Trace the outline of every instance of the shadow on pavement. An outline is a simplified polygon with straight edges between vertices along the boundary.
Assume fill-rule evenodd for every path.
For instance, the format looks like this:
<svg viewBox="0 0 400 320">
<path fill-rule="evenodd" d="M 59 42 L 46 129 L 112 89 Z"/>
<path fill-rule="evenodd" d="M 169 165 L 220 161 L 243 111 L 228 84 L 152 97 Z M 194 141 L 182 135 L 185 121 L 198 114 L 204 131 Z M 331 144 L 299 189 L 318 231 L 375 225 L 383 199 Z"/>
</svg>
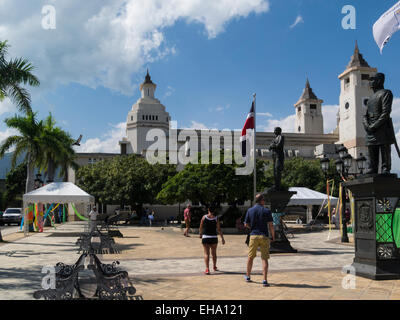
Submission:
<svg viewBox="0 0 400 320">
<path fill-rule="evenodd" d="M 310 289 L 327 289 L 332 287 L 330 286 L 316 286 L 305 284 L 288 284 L 282 283 L 276 284 L 270 283 L 271 287 L 284 287 L 293 288 Z M 262 283 L 261 281 L 260 284 Z"/>
<path fill-rule="evenodd" d="M 41 284 L 44 274 L 41 273 L 43 267 L 39 267 L 21 268 L 14 268 L 10 269 L 0 268 L 0 290 L 32 290 L 32 299 L 33 297 L 33 291 L 41 289 Z"/>
<path fill-rule="evenodd" d="M 318 251 L 304 250 L 300 250 L 296 253 L 298 254 L 302 254 L 317 255 L 337 255 L 350 254 L 354 254 L 354 251 L 339 251 L 341 252 L 336 251 L 332 251 L 322 250 Z"/>
<path fill-rule="evenodd" d="M 141 278 L 137 278 L 130 276 L 130 280 L 132 281 L 134 285 L 137 284 L 159 284 L 164 282 L 168 282 L 170 280 L 166 279 L 158 278 L 145 279 Z"/>
</svg>

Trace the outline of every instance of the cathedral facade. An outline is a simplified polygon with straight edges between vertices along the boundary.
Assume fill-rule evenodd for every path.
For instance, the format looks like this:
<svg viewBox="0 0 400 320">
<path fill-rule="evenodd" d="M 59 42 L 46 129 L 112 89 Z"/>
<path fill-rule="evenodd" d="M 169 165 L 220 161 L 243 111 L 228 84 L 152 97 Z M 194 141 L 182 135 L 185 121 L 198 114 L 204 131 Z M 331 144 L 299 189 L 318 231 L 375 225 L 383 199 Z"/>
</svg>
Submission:
<svg viewBox="0 0 400 320">
<path fill-rule="evenodd" d="M 307 159 L 321 158 L 325 156 L 332 158 L 336 158 L 336 146 L 343 144 L 355 160 L 360 154 L 367 155 L 367 149 L 365 145 L 365 135 L 362 123 L 362 117 L 365 113 L 367 100 L 373 93 L 368 84 L 368 80 L 371 75 L 377 72 L 376 68 L 370 67 L 360 52 L 356 42 L 355 50 L 346 68 L 338 77 L 340 84 L 339 108 L 337 116 L 337 127 L 332 133 L 324 134 L 322 107 L 323 101 L 313 92 L 308 78 L 302 95 L 294 105 L 295 116 L 294 131 L 290 133 L 282 132 L 285 136 L 285 154 L 286 158 L 299 157 Z M 84 165 L 92 164 L 97 161 L 111 158 L 120 154 L 137 154 L 145 156 L 149 148 L 157 141 L 149 132 L 157 132 L 166 137 L 166 142 L 161 149 L 170 152 L 181 150 L 190 151 L 193 147 L 193 143 L 197 145 L 197 151 L 209 150 L 216 140 L 222 148 L 226 148 L 226 141 L 232 140 L 228 145 L 229 149 L 239 142 L 240 132 L 230 131 L 187 130 L 176 128 L 166 108 L 156 97 L 155 93 L 157 87 L 147 71 L 146 79 L 140 86 L 141 96 L 128 113 L 126 123 L 126 136 L 119 141 L 120 153 L 116 154 L 98 153 L 78 153 L 77 164 Z M 257 132 L 256 141 L 257 156 L 266 159 L 272 157 L 268 147 L 274 136 L 273 132 Z M 69 175 L 69 181 L 75 182 L 75 174 L 71 171 Z M 170 147 L 175 144 L 175 149 Z"/>
</svg>

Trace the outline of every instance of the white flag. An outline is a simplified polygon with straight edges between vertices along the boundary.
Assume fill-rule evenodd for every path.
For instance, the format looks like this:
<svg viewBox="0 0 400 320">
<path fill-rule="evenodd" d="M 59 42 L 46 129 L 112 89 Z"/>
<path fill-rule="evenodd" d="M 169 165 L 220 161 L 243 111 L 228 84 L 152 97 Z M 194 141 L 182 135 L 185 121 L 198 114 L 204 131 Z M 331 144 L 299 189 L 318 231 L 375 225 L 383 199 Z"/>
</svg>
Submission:
<svg viewBox="0 0 400 320">
<path fill-rule="evenodd" d="M 373 32 L 374 38 L 377 44 L 380 49 L 381 53 L 384 47 L 389 41 L 392 35 L 400 29 L 400 1 L 380 17 L 373 27 Z"/>
</svg>

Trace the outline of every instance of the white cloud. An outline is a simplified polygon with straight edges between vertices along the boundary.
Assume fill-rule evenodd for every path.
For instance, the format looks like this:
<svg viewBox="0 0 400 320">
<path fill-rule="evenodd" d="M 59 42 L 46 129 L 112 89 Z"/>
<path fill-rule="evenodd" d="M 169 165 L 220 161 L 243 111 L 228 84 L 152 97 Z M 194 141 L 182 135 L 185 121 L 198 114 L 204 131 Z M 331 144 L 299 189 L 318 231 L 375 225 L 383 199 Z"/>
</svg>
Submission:
<svg viewBox="0 0 400 320">
<path fill-rule="evenodd" d="M 83 1 L 75 0 L 50 2 L 56 8 L 56 30 L 46 30 L 42 28 L 42 6 L 49 4 L 48 0 L 27 1 L 23 0 L 1 0 L 0 5 L 0 39 L 8 39 L 11 45 L 10 54 L 28 58 L 36 67 L 35 72 L 42 82 L 42 87 L 58 84 L 67 84 L 73 82 L 94 88 L 101 86 L 126 94 L 132 94 L 133 84 L 143 79 L 141 75 L 133 80 L 132 76 L 137 72 L 141 72 L 144 65 L 175 53 L 176 49 L 174 43 L 169 43 L 164 34 L 165 29 L 182 20 L 188 23 L 196 23 L 203 26 L 208 38 L 214 38 L 225 29 L 228 23 L 234 19 L 245 18 L 252 13 L 260 14 L 269 11 L 269 0 L 112 0 Z"/>
<path fill-rule="evenodd" d="M 323 105 L 322 108 L 323 117 L 324 121 L 324 133 L 326 134 L 331 133 L 336 129 L 337 125 L 337 114 L 339 109 L 339 105 Z"/>
<path fill-rule="evenodd" d="M 216 128 L 210 128 L 206 125 L 203 123 L 202 123 L 195 121 L 191 121 L 191 126 L 183 129 L 190 130 L 219 130 Z"/>
<path fill-rule="evenodd" d="M 14 135 L 19 135 L 19 133 L 16 129 L 12 128 L 8 128 L 4 131 L 0 131 L 0 144 L 2 144 L 6 138 L 7 138 Z M 15 147 L 11 147 L 7 152 L 13 152 L 15 149 Z"/>
<path fill-rule="evenodd" d="M 17 108 L 16 107 L 9 98 L 6 98 L 2 101 L 0 101 L 0 116 L 7 113 L 12 113 L 17 112 Z"/>
<path fill-rule="evenodd" d="M 289 27 L 292 29 L 298 25 L 298 24 L 303 23 L 304 23 L 304 20 L 302 16 L 300 14 L 298 17 L 297 15 L 295 22 Z"/>
<path fill-rule="evenodd" d="M 268 119 L 263 122 L 259 121 L 257 126 L 257 130 L 260 130 L 266 132 L 273 132 L 275 127 L 281 127 L 284 132 L 290 133 L 294 133 L 295 119 L 295 113 L 284 118 L 278 119 Z M 333 132 L 337 125 L 337 114 L 339 106 L 337 105 L 322 105 L 322 110 L 324 122 L 324 132 L 325 134 Z M 268 113 L 264 116 L 273 117 L 273 115 Z M 264 115 L 262 114 L 257 113 L 257 115 Z"/>
<path fill-rule="evenodd" d="M 259 116 L 272 117 L 272 114 L 268 112 L 264 112 L 266 113 L 257 113 L 257 116 Z"/>
<path fill-rule="evenodd" d="M 293 115 L 287 116 L 286 118 L 278 119 L 269 119 L 263 124 L 257 125 L 257 130 L 260 130 L 266 132 L 273 132 L 275 127 L 280 127 L 284 133 L 293 133 L 294 131 L 295 117 L 294 113 Z"/>
<path fill-rule="evenodd" d="M 120 153 L 119 141 L 126 136 L 126 125 L 125 121 L 115 125 L 111 125 L 110 124 L 111 128 L 108 132 L 104 134 L 102 138 L 89 138 L 78 147 L 75 147 L 75 151 L 81 153 L 90 153 L 94 152 L 111 153 Z"/>
<path fill-rule="evenodd" d="M 213 108 L 208 108 L 209 112 L 215 112 L 224 113 L 224 111 L 229 110 L 231 106 L 232 105 L 228 104 L 224 106 L 218 105 L 217 107 Z"/>
<path fill-rule="evenodd" d="M 170 96 L 175 92 L 175 88 L 174 88 L 171 86 L 167 86 L 167 89 L 164 95 L 164 98 L 166 98 Z"/>
</svg>

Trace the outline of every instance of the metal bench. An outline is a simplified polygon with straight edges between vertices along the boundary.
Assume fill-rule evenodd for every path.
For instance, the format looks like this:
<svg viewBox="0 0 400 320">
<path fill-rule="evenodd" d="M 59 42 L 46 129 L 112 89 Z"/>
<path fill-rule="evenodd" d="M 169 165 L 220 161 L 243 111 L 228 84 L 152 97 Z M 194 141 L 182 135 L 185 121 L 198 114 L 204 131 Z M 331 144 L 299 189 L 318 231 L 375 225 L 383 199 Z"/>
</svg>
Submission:
<svg viewBox="0 0 400 320">
<path fill-rule="evenodd" d="M 84 253 L 89 254 L 93 253 L 98 254 L 113 254 L 120 253 L 115 246 L 115 240 L 107 233 L 101 232 L 98 228 L 96 231 L 90 232 L 86 232 L 82 233 L 80 237 L 77 240 L 75 244 L 79 246 L 78 253 Z M 101 243 L 93 243 L 92 240 L 93 237 L 99 237 Z"/>
<path fill-rule="evenodd" d="M 143 300 L 142 296 L 132 296 L 136 293 L 136 289 L 133 286 L 126 271 L 121 271 L 117 269 L 118 261 L 116 261 L 111 264 L 102 264 L 96 255 L 90 255 L 94 262 L 94 264 L 88 266 L 88 269 L 92 270 L 96 277 L 97 286 L 95 296 L 101 300 Z"/>
<path fill-rule="evenodd" d="M 35 299 L 39 299 L 42 297 L 46 300 L 64 300 L 81 299 L 85 297 L 82 294 L 79 286 L 78 277 L 79 272 L 84 269 L 84 262 L 87 255 L 83 253 L 78 260 L 74 265 L 67 265 L 61 262 L 56 264 L 55 268 L 56 272 L 55 277 L 55 288 L 46 289 L 42 290 L 35 291 L 33 295 Z"/>
<path fill-rule="evenodd" d="M 82 254 L 78 260 L 74 265 L 66 265 L 62 263 L 57 263 L 56 268 L 56 274 L 55 289 L 48 289 L 35 291 L 33 295 L 35 299 L 39 299 L 43 297 L 46 300 L 135 300 L 143 300 L 142 296 L 134 296 L 136 290 L 129 278 L 128 273 L 117 269 L 118 261 L 108 264 L 103 264 L 94 253 L 89 254 Z M 88 256 L 93 264 L 88 265 L 87 269 L 92 271 L 95 276 L 95 282 L 96 290 L 94 296 L 90 297 L 86 297 L 82 293 L 79 281 L 79 272 L 85 269 L 84 262 Z"/>
</svg>

